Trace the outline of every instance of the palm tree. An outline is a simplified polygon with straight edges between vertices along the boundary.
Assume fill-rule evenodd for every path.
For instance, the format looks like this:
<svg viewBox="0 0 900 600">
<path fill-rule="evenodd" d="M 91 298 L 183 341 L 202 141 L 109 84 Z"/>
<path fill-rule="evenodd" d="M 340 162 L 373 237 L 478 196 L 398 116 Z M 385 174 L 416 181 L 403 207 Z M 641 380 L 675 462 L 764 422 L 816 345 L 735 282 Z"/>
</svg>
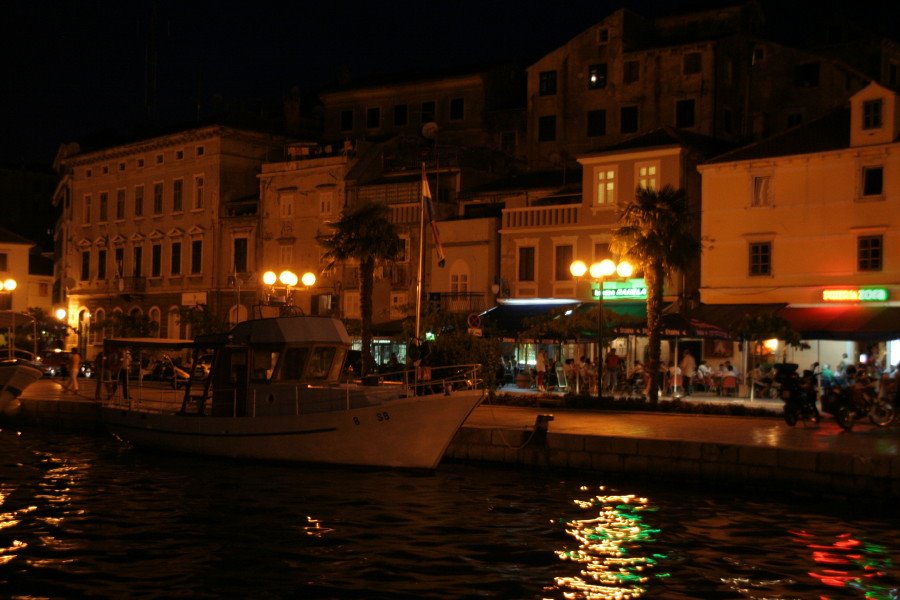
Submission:
<svg viewBox="0 0 900 600">
<path fill-rule="evenodd" d="M 373 307 L 374 274 L 377 261 L 394 260 L 402 250 L 402 243 L 397 233 L 395 225 L 389 220 L 389 208 L 384 204 L 367 202 L 346 210 L 338 221 L 327 224 L 333 231 L 329 234 L 317 234 L 316 239 L 325 251 L 324 256 L 332 264 L 338 261 L 357 260 L 359 264 L 362 360 L 361 375 L 366 375 L 371 369 L 374 363 L 371 349 L 372 335 L 371 330 Z"/>
<path fill-rule="evenodd" d="M 647 302 L 648 346 L 648 371 L 651 375 L 649 393 L 651 404 L 658 401 L 658 381 L 657 376 L 661 352 L 661 326 L 665 276 L 675 269 L 684 270 L 700 256 L 701 244 L 695 234 L 688 202 L 684 190 L 666 186 L 660 190 L 638 187 L 635 197 L 626 204 L 619 218 L 619 225 L 613 232 L 613 248 L 643 269 L 648 291 Z"/>
</svg>

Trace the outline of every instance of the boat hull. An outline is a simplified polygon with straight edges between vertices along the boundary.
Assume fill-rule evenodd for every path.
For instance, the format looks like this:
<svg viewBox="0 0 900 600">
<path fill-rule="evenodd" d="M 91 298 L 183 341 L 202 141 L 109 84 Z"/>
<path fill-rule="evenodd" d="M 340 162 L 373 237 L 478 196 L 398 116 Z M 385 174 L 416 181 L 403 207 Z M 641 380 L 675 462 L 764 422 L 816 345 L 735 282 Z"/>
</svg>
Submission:
<svg viewBox="0 0 900 600">
<path fill-rule="evenodd" d="M 285 416 L 239 417 L 221 417 L 143 412 L 103 406 L 102 417 L 111 433 L 136 445 L 180 452 L 233 458 L 434 470 L 440 461 L 453 437 L 483 396 L 484 390 L 462 390 L 449 394 L 403 398 L 377 405 L 338 411 Z"/>
<path fill-rule="evenodd" d="M 30 365 L 14 360 L 0 362 L 0 414 L 7 416 L 15 416 L 22 409 L 18 398 L 26 388 L 43 376 L 43 372 L 39 369 Z"/>
</svg>

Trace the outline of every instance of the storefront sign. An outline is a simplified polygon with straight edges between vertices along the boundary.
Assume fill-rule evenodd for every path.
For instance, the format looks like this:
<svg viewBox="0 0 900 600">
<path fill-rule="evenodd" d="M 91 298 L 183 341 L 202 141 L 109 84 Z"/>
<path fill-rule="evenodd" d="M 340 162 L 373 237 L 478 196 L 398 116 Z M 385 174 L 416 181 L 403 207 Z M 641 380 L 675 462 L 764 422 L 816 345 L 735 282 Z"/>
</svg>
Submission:
<svg viewBox="0 0 900 600">
<path fill-rule="evenodd" d="M 603 300 L 643 300 L 647 298 L 647 290 L 644 278 L 636 278 L 623 281 L 615 281 L 603 282 Z M 599 299 L 599 289 L 593 289 L 592 294 L 595 299 Z"/>
<path fill-rule="evenodd" d="M 822 300 L 826 302 L 884 302 L 888 300 L 889 296 L 888 290 L 884 288 L 843 288 L 839 289 L 824 289 L 822 295 Z"/>
</svg>

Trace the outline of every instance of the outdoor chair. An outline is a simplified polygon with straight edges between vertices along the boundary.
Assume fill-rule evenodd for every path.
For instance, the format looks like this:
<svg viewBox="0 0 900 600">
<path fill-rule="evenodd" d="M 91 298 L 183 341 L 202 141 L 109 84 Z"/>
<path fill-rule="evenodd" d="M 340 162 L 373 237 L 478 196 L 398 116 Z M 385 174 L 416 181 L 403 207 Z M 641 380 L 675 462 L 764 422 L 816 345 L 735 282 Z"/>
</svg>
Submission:
<svg viewBox="0 0 900 600">
<path fill-rule="evenodd" d="M 737 396 L 737 378 L 733 376 L 727 376 L 723 378 L 721 386 L 721 396 Z"/>
</svg>

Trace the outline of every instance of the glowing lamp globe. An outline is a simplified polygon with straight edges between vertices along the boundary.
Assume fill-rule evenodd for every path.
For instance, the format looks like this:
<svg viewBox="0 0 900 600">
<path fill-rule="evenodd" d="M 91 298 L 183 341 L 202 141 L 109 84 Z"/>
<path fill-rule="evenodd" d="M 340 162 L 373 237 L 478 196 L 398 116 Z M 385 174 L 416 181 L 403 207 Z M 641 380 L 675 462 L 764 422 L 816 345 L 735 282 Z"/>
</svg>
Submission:
<svg viewBox="0 0 900 600">
<path fill-rule="evenodd" d="M 305 287 L 312 287 L 316 282 L 316 276 L 311 272 L 307 272 L 302 275 L 301 281 Z"/>
<path fill-rule="evenodd" d="M 262 278 L 264 283 L 265 284 L 270 286 L 275 284 L 277 280 L 276 274 L 272 271 L 268 271 L 263 274 Z"/>
<path fill-rule="evenodd" d="M 298 276 L 291 271 L 285 270 L 280 273 L 278 280 L 284 285 L 291 287 L 295 286 L 298 282 Z"/>
</svg>

